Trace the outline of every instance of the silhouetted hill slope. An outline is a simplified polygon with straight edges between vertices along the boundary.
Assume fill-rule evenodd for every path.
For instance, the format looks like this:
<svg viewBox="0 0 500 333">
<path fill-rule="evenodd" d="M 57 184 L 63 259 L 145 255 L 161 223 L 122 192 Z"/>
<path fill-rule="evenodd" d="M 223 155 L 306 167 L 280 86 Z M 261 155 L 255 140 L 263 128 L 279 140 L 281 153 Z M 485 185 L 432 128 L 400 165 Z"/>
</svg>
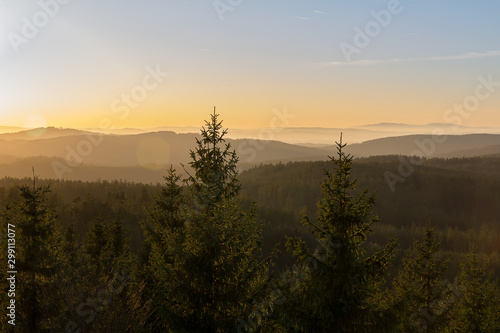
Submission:
<svg viewBox="0 0 500 333">
<path fill-rule="evenodd" d="M 401 123 L 386 123 L 371 124 L 358 126 L 354 128 L 367 129 L 374 131 L 385 131 L 400 134 L 395 136 L 399 136 L 405 134 L 432 134 L 438 131 L 442 131 L 446 134 L 451 135 L 456 135 L 484 133 L 496 134 L 500 133 L 500 129 L 492 127 L 480 127 L 458 126 L 454 124 L 446 123 L 411 124 Z"/>
<path fill-rule="evenodd" d="M 390 137 L 419 134 L 432 134 L 438 129 L 449 135 L 460 135 L 476 133 L 485 133 L 496 134 L 500 133 L 500 129 L 488 127 L 477 127 L 457 126 L 453 124 L 441 123 L 433 123 L 420 125 L 399 123 L 379 123 L 346 128 L 332 127 L 299 127 L 295 126 L 281 127 L 277 123 L 277 127 L 273 127 L 257 129 L 245 129 L 231 128 L 227 137 L 233 139 L 242 139 L 246 138 L 255 139 L 280 141 L 293 144 L 298 144 L 310 146 L 319 145 L 327 146 L 332 144 L 335 139 L 339 137 L 341 132 L 344 133 L 344 141 L 349 144 L 360 143 L 369 140 Z M 172 131 L 178 133 L 197 133 L 200 129 L 196 127 L 183 127 L 161 126 L 161 127 L 150 129 L 115 129 L 112 134 L 133 134 L 162 131 Z M 289 125 L 295 125 L 293 122 Z"/>
<path fill-rule="evenodd" d="M 302 127 L 292 126 L 282 127 L 278 122 L 275 126 L 271 126 L 267 128 L 245 129 L 231 128 L 226 137 L 232 139 L 249 139 L 280 141 L 292 144 L 300 144 L 309 146 L 320 145 L 325 146 L 332 145 L 334 140 L 339 137 L 340 133 L 344 133 L 344 141 L 349 144 L 360 143 L 365 141 L 389 137 L 422 134 L 433 134 L 437 129 L 448 135 L 460 135 L 478 133 L 500 134 L 500 128 L 459 126 L 445 123 L 434 123 L 421 125 L 400 123 L 387 123 L 371 124 L 346 128 L 332 127 Z M 0 126 L 0 133 L 9 133 L 5 136 L 0 135 L 0 139 L 24 139 L 28 140 L 40 138 L 48 138 L 89 133 L 98 133 L 102 130 L 95 128 L 83 129 L 56 128 L 52 127 L 27 130 L 17 127 Z M 158 126 L 160 127 L 146 129 L 142 128 L 118 128 L 106 132 L 107 134 L 120 135 L 140 134 L 158 132 L 193 133 L 199 133 L 199 127 L 191 127 Z"/>
<path fill-rule="evenodd" d="M 423 226 L 428 221 L 439 227 L 478 228 L 489 224 L 500 225 L 500 158 L 445 159 L 431 159 L 416 167 L 414 173 L 396 186 L 396 190 L 392 192 L 384 176 L 387 171 L 397 173 L 400 161 L 397 156 L 387 156 L 353 160 L 353 177 L 358 179 L 358 189 L 368 188 L 370 192 L 376 192 L 377 196 L 375 209 L 384 223 L 395 225 L 409 225 L 413 223 Z M 319 185 L 323 177 L 323 169 L 332 167 L 331 162 L 297 162 L 274 165 L 264 165 L 247 170 L 240 175 L 243 194 L 261 205 L 296 214 L 300 218 L 300 211 L 314 217 L 317 209 L 316 204 L 321 191 Z"/>
<path fill-rule="evenodd" d="M 385 172 L 397 173 L 400 162 L 397 156 L 379 156 L 367 158 L 354 159 L 353 177 L 358 179 L 358 189 L 368 188 L 370 192 L 377 192 L 376 211 L 386 224 L 399 225 L 424 225 L 429 219 L 432 224 L 440 227 L 479 228 L 483 225 L 494 224 L 500 227 L 500 158 L 480 157 L 473 158 L 431 159 L 423 161 L 422 165 L 415 167 L 415 172 L 396 185 L 396 190 L 392 192 L 385 178 Z M 239 177 L 242 184 L 242 194 L 250 200 L 258 202 L 259 206 L 287 213 L 299 219 L 302 211 L 313 217 L 317 209 L 316 204 L 320 194 L 320 183 L 323 177 L 323 169 L 333 167 L 329 161 L 317 161 L 315 162 L 295 162 L 256 166 L 241 173 Z M 99 180 L 122 180 L 139 183 L 164 183 L 163 176 L 167 175 L 167 166 L 156 170 L 140 167 L 109 167 L 81 165 L 63 176 L 64 180 L 94 181 Z M 40 157 L 26 159 L 10 164 L 0 164 L 0 179 L 6 176 L 18 178 L 30 177 L 32 173 L 31 167 L 35 166 L 36 175 L 41 179 L 56 179 L 51 163 L 57 161 L 63 163 L 62 159 Z M 173 166 L 182 171 L 179 165 Z"/>
<path fill-rule="evenodd" d="M 20 127 L 10 126 L 0 126 L 0 133 L 11 133 L 18 132 L 24 130 L 24 129 Z"/>
<path fill-rule="evenodd" d="M 51 127 L 45 128 L 39 128 L 27 130 L 18 131 L 9 133 L 0 134 L 0 140 L 30 140 L 47 139 L 61 137 L 79 135 L 92 134 L 94 133 L 86 131 L 71 129 L 67 129 Z"/>
<path fill-rule="evenodd" d="M 346 151 L 357 157 L 363 157 L 379 155 L 413 155 L 429 157 L 459 157 L 468 156 L 464 152 L 465 150 L 480 149 L 500 144 L 500 134 L 470 134 L 468 135 L 452 135 L 441 138 L 438 138 L 431 135 L 412 135 L 371 140 L 358 144 L 350 145 L 346 147 Z M 486 154 L 490 154 L 489 150 Z"/>
<path fill-rule="evenodd" d="M 55 157 L 67 160 L 69 165 L 82 163 L 94 165 L 119 167 L 126 166 L 159 166 L 172 163 L 177 164 L 190 162 L 189 151 L 195 147 L 196 143 L 195 139 L 196 135 L 191 133 L 179 134 L 172 132 L 156 132 L 132 135 L 107 135 L 92 133 L 62 136 L 43 139 L 19 140 L 0 140 L 0 156 L 9 156 L 13 158 L 23 158 L 35 156 Z M 241 140 L 227 140 L 237 150 L 241 163 L 259 163 L 273 161 L 306 160 L 314 160 L 323 159 L 328 155 L 329 150 L 293 145 L 275 141 Z"/>
<path fill-rule="evenodd" d="M 438 157 L 448 158 L 449 157 L 466 157 L 487 156 L 491 156 L 500 155 L 500 144 L 496 144 L 494 145 L 490 145 L 472 149 L 465 149 L 454 151 L 450 153 L 441 154 L 435 155 Z"/>
<path fill-rule="evenodd" d="M 124 181 L 136 183 L 153 184 L 164 182 L 163 178 L 167 173 L 168 166 L 154 169 L 138 166 L 117 167 L 101 166 L 97 166 L 82 164 L 62 174 L 61 180 L 84 181 L 92 182 L 100 180 L 113 181 Z M 35 167 L 35 174 L 41 179 L 59 179 L 57 174 L 54 170 L 53 163 L 65 163 L 64 159 L 44 157 L 31 157 L 29 158 L 19 159 L 11 163 L 0 163 L 0 178 L 4 177 L 23 178 L 32 176 L 32 167 Z M 179 165 L 173 165 L 180 172 L 183 168 Z"/>
<path fill-rule="evenodd" d="M 73 170 L 85 165 L 87 169 L 91 166 L 114 168 L 136 168 L 150 170 L 159 170 L 171 164 L 177 165 L 190 163 L 189 151 L 195 147 L 197 134 L 189 133 L 179 134 L 172 132 L 158 132 L 124 135 L 100 134 L 63 129 L 47 128 L 40 138 L 34 138 L 31 131 L 0 135 L 0 168 L 5 176 L 14 176 L 25 177 L 25 173 L 19 174 L 19 170 L 25 166 L 31 168 L 27 161 L 15 161 L 33 157 L 46 157 L 58 162 L 60 166 L 70 168 L 72 172 L 65 172 L 63 178 L 74 179 L 77 174 L 85 179 L 94 180 L 99 177 Z M 500 154 L 500 135 L 484 134 L 472 134 L 459 136 L 449 136 L 441 142 L 436 142 L 431 135 L 413 135 L 372 140 L 359 144 L 348 145 L 345 150 L 357 157 L 384 155 L 422 155 L 426 157 L 464 157 Z M 245 169 L 263 163 L 272 163 L 296 161 L 322 161 L 335 152 L 333 146 L 325 147 L 309 147 L 274 141 L 266 141 L 250 139 L 227 139 L 237 153 L 240 161 L 240 168 Z M 143 177 L 141 171 L 134 175 L 130 172 L 106 171 L 102 169 L 97 173 L 104 179 L 120 179 L 122 175 L 131 174 L 131 180 L 151 182 L 153 175 Z M 43 165 L 53 165 L 50 161 L 41 159 Z M 51 174 L 55 176 L 56 172 L 52 171 L 46 175 Z"/>
</svg>

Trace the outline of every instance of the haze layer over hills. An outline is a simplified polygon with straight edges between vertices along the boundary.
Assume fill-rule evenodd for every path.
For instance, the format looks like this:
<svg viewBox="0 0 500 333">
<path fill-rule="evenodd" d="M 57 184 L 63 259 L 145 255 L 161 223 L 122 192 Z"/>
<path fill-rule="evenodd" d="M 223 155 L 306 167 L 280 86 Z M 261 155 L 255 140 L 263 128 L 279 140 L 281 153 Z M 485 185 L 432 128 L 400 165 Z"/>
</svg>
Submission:
<svg viewBox="0 0 500 333">
<path fill-rule="evenodd" d="M 37 167 L 37 173 L 41 178 L 94 180 L 99 179 L 120 179 L 145 182 L 161 182 L 166 169 L 171 163 L 178 168 L 189 163 L 189 151 L 195 147 L 197 134 L 191 133 L 177 133 L 163 129 L 159 131 L 148 132 L 130 129 L 117 130 L 107 134 L 97 133 L 91 130 L 84 130 L 52 128 L 39 128 L 30 130 L 0 134 L 0 173 L 5 176 L 14 177 L 24 177 L 29 175 L 32 166 Z M 444 158 L 484 156 L 500 156 L 500 134 L 479 134 L 479 132 L 498 133 L 496 129 L 458 127 L 442 124 L 417 125 L 395 124 L 377 124 L 348 129 L 306 128 L 274 128 L 257 131 L 230 130 L 227 139 L 239 156 L 240 168 L 245 169 L 263 163 L 273 163 L 295 161 L 317 161 L 324 160 L 335 152 L 333 144 L 343 132 L 343 141 L 348 143 L 346 150 L 357 158 L 381 155 L 415 155 L 427 158 L 439 157 Z M 195 132 L 194 128 L 174 128 L 180 132 L 189 130 Z M 430 134 L 438 132 L 448 134 L 439 136 Z"/>
</svg>

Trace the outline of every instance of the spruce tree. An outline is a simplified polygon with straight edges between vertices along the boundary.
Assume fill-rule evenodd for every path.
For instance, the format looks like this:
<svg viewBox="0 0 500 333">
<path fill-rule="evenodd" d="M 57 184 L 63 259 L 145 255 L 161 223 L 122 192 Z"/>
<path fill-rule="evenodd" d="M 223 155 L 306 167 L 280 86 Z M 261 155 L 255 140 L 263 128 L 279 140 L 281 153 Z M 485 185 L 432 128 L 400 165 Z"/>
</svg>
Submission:
<svg viewBox="0 0 500 333">
<path fill-rule="evenodd" d="M 474 242 L 471 252 L 467 257 L 467 263 L 461 264 L 461 273 L 459 277 L 459 283 L 461 287 L 461 293 L 458 304 L 455 308 L 453 322 L 453 332 L 468 332 L 472 333 L 487 332 L 500 332 L 500 297 L 497 285 L 492 279 L 491 272 L 488 272 L 488 265 L 480 262 L 477 256 L 477 247 Z"/>
<path fill-rule="evenodd" d="M 317 220 L 313 221 L 306 216 L 302 219 L 302 223 L 310 227 L 319 244 L 315 250 L 310 250 L 302 239 L 289 238 L 286 245 L 295 255 L 297 262 L 293 269 L 284 278 L 290 290 L 285 308 L 287 313 L 286 320 L 295 324 L 288 328 L 306 332 L 329 332 L 333 330 L 340 332 L 374 331 L 387 324 L 384 320 L 386 309 L 374 302 L 395 249 L 396 243 L 394 239 L 373 253 L 368 254 L 365 245 L 368 236 L 371 232 L 371 226 L 379 220 L 373 215 L 374 195 L 369 195 L 366 190 L 356 193 L 356 180 L 351 179 L 352 156 L 345 154 L 341 136 L 340 141 L 337 145 L 337 158 L 330 157 L 335 171 L 324 170 L 325 176 L 322 185 L 322 194 L 318 204 Z"/>
<path fill-rule="evenodd" d="M 171 169 L 167 178 L 167 185 L 156 205 L 146 230 L 152 243 L 151 258 L 151 272 L 158 285 L 155 292 L 164 299 L 157 309 L 162 319 L 162 329 L 174 332 L 235 332 L 239 318 L 246 318 L 252 310 L 252 302 L 258 298 L 265 288 L 268 277 L 269 258 L 262 259 L 261 242 L 262 224 L 257 223 L 254 206 L 247 212 L 243 211 L 239 196 L 240 185 L 237 178 L 237 155 L 225 141 L 226 130 L 222 130 L 222 124 L 214 110 L 211 119 L 201 131 L 201 137 L 196 140 L 197 148 L 190 152 L 192 173 L 186 179 L 186 193 L 177 186 L 178 178 Z"/>
<path fill-rule="evenodd" d="M 61 272 L 63 272 L 64 254 L 62 250 L 62 243 L 59 230 L 56 224 L 55 213 L 46 205 L 46 195 L 50 192 L 50 188 L 42 186 L 37 187 L 34 180 L 33 188 L 26 185 L 20 187 L 22 202 L 18 207 L 17 218 L 17 237 L 16 241 L 18 254 L 17 261 L 19 296 L 19 323 L 26 331 L 35 332 L 50 329 L 56 329 L 61 322 L 57 321 L 61 312 L 65 310 L 65 305 L 61 302 L 62 296 L 60 287 Z"/>
<path fill-rule="evenodd" d="M 447 270 L 448 261 L 441 261 L 437 255 L 441 243 L 434 238 L 434 229 L 428 225 L 425 230 L 425 238 L 421 241 L 415 241 L 414 246 L 416 252 L 403 260 L 403 269 L 394 281 L 396 292 L 395 306 L 399 313 L 400 329 L 406 332 L 443 332 L 449 325 L 450 310 L 456 300 L 454 287 L 445 281 L 443 276 Z"/>
<path fill-rule="evenodd" d="M 183 214 L 185 201 L 185 195 L 179 183 L 182 177 L 177 174 L 175 169 L 171 166 L 165 179 L 166 183 L 155 198 L 155 202 L 149 213 L 149 218 L 142 223 L 145 236 L 145 268 L 140 272 L 146 283 L 145 296 L 153 301 L 153 317 L 160 319 L 155 323 L 166 329 L 168 323 L 173 323 L 177 321 L 177 317 L 171 309 L 172 305 L 169 300 L 170 295 L 174 293 L 172 279 L 178 277 L 176 272 L 179 267 L 176 263 L 182 260 L 185 235 L 185 218 Z"/>
<path fill-rule="evenodd" d="M 96 278 L 101 277 L 107 277 L 112 271 L 118 269 L 118 263 L 125 260 L 129 257 L 130 251 L 125 239 L 121 221 L 115 218 L 112 222 L 107 221 L 103 216 L 99 215 L 91 221 L 89 231 L 86 233 L 82 247 L 84 260 L 86 261 L 88 272 Z"/>
</svg>

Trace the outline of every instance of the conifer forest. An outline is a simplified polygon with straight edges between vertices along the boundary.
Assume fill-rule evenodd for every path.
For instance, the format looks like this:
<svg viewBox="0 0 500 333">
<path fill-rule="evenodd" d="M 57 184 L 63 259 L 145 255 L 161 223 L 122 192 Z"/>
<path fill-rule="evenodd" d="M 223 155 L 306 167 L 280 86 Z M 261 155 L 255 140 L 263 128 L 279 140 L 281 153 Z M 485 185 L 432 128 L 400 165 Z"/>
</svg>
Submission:
<svg viewBox="0 0 500 333">
<path fill-rule="evenodd" d="M 500 158 L 428 159 L 392 194 L 380 175 L 392 165 L 399 163 L 397 156 L 382 156 L 356 159 L 348 152 L 342 135 L 336 139 L 334 153 L 320 161 L 263 164 L 241 171 L 237 152 L 226 139 L 227 130 L 215 110 L 203 126 L 189 153 L 190 162 L 180 167 L 165 167 L 163 184 L 150 184 L 121 181 L 75 181 L 38 178 L 36 165 L 32 176 L 21 179 L 5 177 L 0 182 L 2 260 L 13 267 L 0 271 L 2 294 L 14 293 L 16 298 L 1 297 L 2 316 L 1 332 L 375 332 L 500 332 L 500 245 L 499 175 L 485 170 L 498 170 Z M 14 318 L 8 317 L 14 307 Z"/>
</svg>

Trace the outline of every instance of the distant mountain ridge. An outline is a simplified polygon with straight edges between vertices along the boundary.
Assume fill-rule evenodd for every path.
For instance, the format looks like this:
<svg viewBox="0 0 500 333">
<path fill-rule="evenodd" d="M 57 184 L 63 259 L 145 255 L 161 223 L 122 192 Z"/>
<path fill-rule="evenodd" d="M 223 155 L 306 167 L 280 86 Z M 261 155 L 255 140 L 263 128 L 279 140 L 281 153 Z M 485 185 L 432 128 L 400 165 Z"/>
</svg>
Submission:
<svg viewBox="0 0 500 333">
<path fill-rule="evenodd" d="M 49 127 L 46 128 L 39 128 L 23 130 L 14 132 L 4 133 L 0 134 L 0 140 L 28 140 L 47 139 L 67 136 L 87 134 L 92 134 L 95 132 L 73 129 Z"/>
<path fill-rule="evenodd" d="M 477 134 L 481 133 L 500 134 L 500 128 L 458 126 L 446 123 L 412 124 L 383 122 L 376 124 L 370 124 L 345 128 L 335 127 L 273 127 L 257 129 L 230 129 L 227 137 L 233 139 L 251 139 L 277 141 L 293 144 L 301 144 L 307 146 L 331 146 L 342 131 L 345 140 L 348 144 L 361 143 L 369 140 L 415 134 L 432 134 L 437 131 L 450 135 Z M 32 129 L 28 130 L 14 127 L 4 127 L 11 129 L 8 133 L 0 134 L 0 139 L 10 140 L 19 139 L 29 140 L 82 134 L 97 133 L 102 131 L 90 128 L 84 129 L 56 128 L 52 127 Z M 134 128 L 123 128 L 105 132 L 110 135 L 127 135 L 157 132 L 173 132 L 181 134 L 191 133 L 195 134 L 199 132 L 199 128 L 193 127 L 160 126 L 155 128 L 144 129 Z"/>
<path fill-rule="evenodd" d="M 121 135 L 96 133 L 71 129 L 47 128 L 0 135 L 0 165 L 8 166 L 0 168 L 6 177 L 20 168 L 19 161 L 34 158 L 45 158 L 44 165 L 52 163 L 52 167 L 56 164 L 63 178 L 81 166 L 92 166 L 106 168 L 111 174 L 119 168 L 132 168 L 136 170 L 161 170 L 171 164 L 178 165 L 182 164 L 187 165 L 190 161 L 189 151 L 195 148 L 197 134 L 166 131 Z M 450 135 L 436 142 L 434 136 L 427 134 L 413 134 L 409 135 L 372 139 L 358 144 L 348 144 L 345 151 L 356 157 L 365 157 L 383 155 L 417 155 L 430 158 L 435 157 L 451 158 L 456 157 L 495 156 L 500 154 L 500 134 L 482 134 Z M 325 160 L 335 152 L 334 142 L 339 140 L 340 133 L 330 136 L 330 145 L 301 145 L 282 142 L 278 140 L 226 139 L 236 151 L 239 158 L 241 168 L 245 169 L 263 163 L 271 163 L 295 161 L 314 161 Z M 302 133 L 306 138 L 311 128 L 296 128 L 297 133 Z M 349 135 L 343 132 L 344 143 Z M 56 176 L 57 172 L 53 170 L 52 175 Z M 323 129 L 326 133 L 332 129 Z M 54 161 L 49 163 L 47 159 Z"/>
<path fill-rule="evenodd" d="M 280 141 L 292 144 L 300 144 L 308 146 L 319 145 L 329 146 L 339 137 L 341 132 L 344 134 L 344 139 L 348 144 L 361 143 L 370 140 L 382 138 L 408 135 L 413 134 L 433 134 L 436 130 L 449 135 L 476 134 L 481 133 L 500 134 L 500 128 L 486 127 L 476 127 L 458 126 L 447 123 L 412 124 L 398 123 L 384 123 L 372 124 L 357 126 L 352 126 L 347 128 L 335 127 L 298 127 L 249 129 L 230 129 L 228 137 L 234 139 L 250 138 L 255 139 Z M 199 129 L 195 127 L 172 127 L 165 126 L 141 131 L 143 132 L 172 131 L 178 133 L 198 133 Z M 117 134 L 127 134 L 138 133 L 142 130 L 134 129 L 120 129 L 113 132 Z M 89 129 L 91 132 L 96 130 Z"/>
<path fill-rule="evenodd" d="M 9 126 L 0 126 L 0 133 L 12 133 L 21 131 L 25 130 L 25 129 L 21 127 Z"/>
<path fill-rule="evenodd" d="M 360 144 L 354 144 L 346 147 L 346 151 L 357 157 L 365 157 L 377 155 L 417 155 L 425 157 L 444 157 L 448 158 L 457 157 L 470 157 L 488 155 L 496 153 L 495 147 L 500 144 L 500 134 L 468 134 L 466 135 L 452 135 L 440 138 L 430 135 L 410 135 L 377 139 L 364 142 Z"/>
<path fill-rule="evenodd" d="M 34 138 L 25 133 L 0 135 L 0 156 L 12 158 L 26 158 L 36 156 L 60 158 L 67 160 L 69 165 L 84 163 L 94 165 L 120 167 L 140 165 L 153 168 L 170 163 L 186 163 L 190 162 L 189 151 L 195 148 L 197 134 L 187 133 L 178 134 L 173 132 L 158 132 L 124 135 L 101 134 L 68 130 L 60 130 L 62 135 L 58 136 L 51 133 L 46 137 Z M 318 160 L 326 157 L 329 151 L 322 149 L 289 144 L 277 141 L 263 141 L 248 139 L 228 139 L 227 141 L 235 148 L 242 163 L 260 163 L 272 161 L 305 160 L 304 159 Z M 58 131 L 56 128 L 50 131 Z"/>
<path fill-rule="evenodd" d="M 42 164 L 48 178 L 69 177 L 73 179 L 77 175 L 83 179 L 91 179 L 99 176 L 87 173 L 96 170 L 107 177 L 131 175 L 135 172 L 141 174 L 140 170 L 144 170 L 149 175 L 145 178 L 150 180 L 163 173 L 170 164 L 180 167 L 181 163 L 187 166 L 190 162 L 189 151 L 195 148 L 197 133 L 176 133 L 168 131 L 121 135 L 96 133 L 69 129 L 48 128 L 43 131 L 32 130 L 0 135 L 0 171 L 5 176 L 18 175 L 21 169 L 23 175 L 32 166 L 24 164 L 37 162 Z M 383 155 L 417 155 L 430 158 L 435 157 L 451 158 L 456 157 L 495 156 L 500 154 L 500 134 L 484 134 L 450 135 L 437 143 L 432 135 L 420 134 L 375 139 L 356 144 L 349 144 L 345 150 L 356 158 Z M 334 146 L 307 146 L 287 143 L 275 140 L 235 139 L 226 140 L 236 150 L 240 163 L 240 168 L 246 169 L 259 164 L 295 161 L 316 161 L 325 160 L 336 151 Z M 332 143 L 340 138 L 340 132 L 338 137 L 331 137 Z M 311 129 L 305 128 L 305 133 Z M 37 137 L 32 135 L 42 133 Z"/>
</svg>

